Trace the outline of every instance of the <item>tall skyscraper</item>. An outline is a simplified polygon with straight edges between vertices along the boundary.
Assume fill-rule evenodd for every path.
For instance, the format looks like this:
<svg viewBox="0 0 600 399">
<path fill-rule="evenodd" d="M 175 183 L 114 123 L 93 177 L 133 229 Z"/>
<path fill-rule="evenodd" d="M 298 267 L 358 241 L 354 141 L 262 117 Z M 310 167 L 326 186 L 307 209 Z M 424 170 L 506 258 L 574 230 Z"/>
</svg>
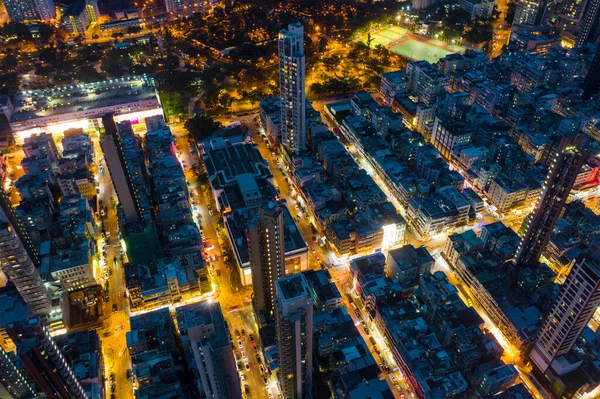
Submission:
<svg viewBox="0 0 600 399">
<path fill-rule="evenodd" d="M 206 397 L 216 399 L 241 398 L 241 392 L 232 345 L 227 326 L 219 303 L 206 300 L 177 308 L 176 313 L 178 326 L 187 356 L 193 356 Z"/>
<path fill-rule="evenodd" d="M 11 22 L 18 22 L 42 20 L 49 21 L 56 18 L 56 9 L 53 0 L 4 0 L 4 2 L 8 16 Z"/>
<path fill-rule="evenodd" d="M 582 99 L 588 100 L 594 95 L 600 93 L 600 48 L 596 50 L 596 53 L 588 70 L 584 81 Z"/>
<path fill-rule="evenodd" d="M 600 34 L 600 0 L 587 0 L 587 3 L 584 9 L 579 28 L 579 32 L 577 36 L 576 44 L 581 45 L 588 43 L 595 42 L 598 38 Z"/>
<path fill-rule="evenodd" d="M 584 134 L 562 138 L 550 166 L 548 175 L 544 183 L 543 190 L 533 213 L 527 218 L 526 231 L 518 247 L 516 258 L 517 271 L 514 277 L 518 277 L 519 270 L 528 267 L 537 267 L 540 257 L 550 238 L 551 233 L 567 199 L 572 187 L 585 159 L 582 149 Z"/>
<path fill-rule="evenodd" d="M 600 304 L 600 243 L 595 242 L 584 258 L 575 263 L 549 313 L 545 318 L 538 332 L 535 343 L 530 354 L 531 360 L 544 374 L 556 358 L 570 351 L 573 347 L 578 338 Z"/>
<path fill-rule="evenodd" d="M 569 25 L 578 24 L 581 20 L 583 13 L 587 0 L 565 0 L 562 4 L 559 17 L 564 24 Z"/>
<path fill-rule="evenodd" d="M 520 0 L 517 5 L 513 22 L 513 24 L 517 24 L 535 26 L 541 25 L 544 21 L 546 15 L 547 5 L 547 0 Z"/>
<path fill-rule="evenodd" d="M 300 399 L 307 397 L 312 387 L 313 324 L 313 302 L 307 280 L 301 272 L 290 276 L 279 279 L 276 283 L 276 335 L 279 354 L 279 366 L 278 377 L 283 396 L 287 399 Z"/>
<path fill-rule="evenodd" d="M 105 156 L 106 163 L 120 204 L 122 208 L 125 219 L 128 223 L 134 223 L 142 220 L 142 215 L 138 199 L 135 192 L 134 186 L 122 146 L 119 129 L 127 129 L 127 124 L 118 127 L 115 122 L 112 114 L 103 115 L 102 121 L 105 131 L 100 140 L 101 147 Z"/>
<path fill-rule="evenodd" d="M 7 326 L 7 332 L 16 345 L 18 356 L 23 363 L 25 369 L 36 382 L 44 393 L 49 399 L 87 399 L 87 396 L 80 382 L 74 375 L 73 371 L 39 317 L 34 317 L 24 322 L 12 323 Z"/>
<path fill-rule="evenodd" d="M 261 207 L 253 219 L 248 223 L 247 232 L 250 263 L 252 272 L 253 292 L 253 303 L 255 311 L 259 314 L 264 314 L 268 319 L 272 316 L 274 308 L 275 288 L 275 282 L 285 274 L 285 257 L 283 211 L 280 204 L 274 202 L 270 202 Z"/>
<path fill-rule="evenodd" d="M 39 271 L 40 257 L 28 233 L 3 189 L 0 189 L 0 268 L 17 289 L 28 307 L 30 315 L 44 315 L 50 312 L 51 304 L 51 299 L 47 289 L 42 280 Z"/>
<path fill-rule="evenodd" d="M 306 143 L 306 109 L 305 86 L 305 57 L 303 49 L 303 26 L 299 23 L 288 24 L 288 29 L 279 32 L 278 46 L 279 60 L 279 72 L 281 107 L 282 137 L 283 145 L 295 152 L 305 149 Z"/>
<path fill-rule="evenodd" d="M 7 399 L 26 399 L 35 398 L 36 396 L 35 392 L 14 364 L 13 361 L 5 351 L 0 347 L 0 398 Z"/>
</svg>

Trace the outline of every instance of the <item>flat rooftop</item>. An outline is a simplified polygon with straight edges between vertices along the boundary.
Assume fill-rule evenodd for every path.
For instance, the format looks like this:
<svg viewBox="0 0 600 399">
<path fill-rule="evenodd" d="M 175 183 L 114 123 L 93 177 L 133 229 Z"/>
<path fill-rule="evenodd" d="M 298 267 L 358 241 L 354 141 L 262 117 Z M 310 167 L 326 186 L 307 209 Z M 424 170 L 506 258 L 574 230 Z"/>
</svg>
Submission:
<svg viewBox="0 0 600 399">
<path fill-rule="evenodd" d="M 281 294 L 283 298 L 287 301 L 306 296 L 310 296 L 309 295 L 306 289 L 306 279 L 302 274 L 298 273 L 296 274 L 282 278 L 276 281 L 277 289 Z"/>
<path fill-rule="evenodd" d="M 214 188 L 219 188 L 229 184 L 236 184 L 238 176 L 245 174 L 250 174 L 256 178 L 263 177 L 264 179 L 272 176 L 265 161 L 262 157 L 256 145 L 252 144 L 227 144 L 219 148 L 207 150 L 204 157 L 207 173 Z"/>
<path fill-rule="evenodd" d="M 30 90 L 19 93 L 16 98 L 11 122 L 18 122 L 32 119 L 83 111 L 157 98 L 153 80 L 145 76 L 135 77 L 111 79 L 100 82 L 59 87 L 45 90 Z"/>
<path fill-rule="evenodd" d="M 227 332 L 227 328 L 219 302 L 213 302 L 210 299 L 177 308 L 176 313 L 178 327 L 181 332 L 195 327 L 210 326 L 214 329 L 214 334 L 209 334 L 204 336 L 205 342 L 210 343 L 213 348 L 217 348 L 224 347 L 229 345 L 229 338 Z"/>
</svg>

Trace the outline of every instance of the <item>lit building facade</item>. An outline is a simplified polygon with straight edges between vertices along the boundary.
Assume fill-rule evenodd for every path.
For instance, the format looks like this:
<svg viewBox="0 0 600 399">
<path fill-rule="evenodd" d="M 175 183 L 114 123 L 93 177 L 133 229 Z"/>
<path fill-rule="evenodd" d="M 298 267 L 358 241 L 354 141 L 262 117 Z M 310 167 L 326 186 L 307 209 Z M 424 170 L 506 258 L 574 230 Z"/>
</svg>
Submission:
<svg viewBox="0 0 600 399">
<path fill-rule="evenodd" d="M 600 34 L 600 0 L 588 0 L 584 10 L 577 38 L 576 44 L 580 46 L 586 43 L 592 43 L 596 41 Z"/>
<path fill-rule="evenodd" d="M 45 21 L 49 21 L 56 18 L 56 12 L 53 0 L 5 0 L 4 3 L 9 18 L 11 22 L 20 22 L 41 20 Z"/>
<path fill-rule="evenodd" d="M 301 399 L 308 396 L 312 385 L 313 333 L 313 300 L 310 294 L 310 287 L 304 275 L 300 273 L 276 280 L 276 335 L 279 354 L 279 364 L 278 377 L 283 397 L 287 399 Z"/>
<path fill-rule="evenodd" d="M 99 15 L 99 11 L 97 3 L 95 0 L 87 0 L 84 2 L 79 2 L 73 3 L 64 11 L 62 18 L 62 24 L 70 35 L 84 35 L 92 25 L 97 23 Z"/>
<path fill-rule="evenodd" d="M 517 5 L 513 22 L 513 24 L 527 25 L 536 26 L 541 24 L 545 16 L 547 5 L 547 0 L 520 0 Z"/>
<path fill-rule="evenodd" d="M 278 40 L 280 93 L 281 103 L 281 129 L 282 143 L 290 150 L 295 152 L 305 149 L 306 141 L 306 108 L 305 85 L 305 57 L 303 49 L 303 26 L 299 23 L 289 24 L 287 30 L 280 31 Z"/>
<path fill-rule="evenodd" d="M 14 284 L 28 307 L 30 315 L 45 315 L 51 310 L 51 299 L 47 289 L 42 280 L 38 269 L 40 261 L 39 255 L 32 240 L 3 190 L 0 191 L 0 266 L 3 272 Z"/>
<path fill-rule="evenodd" d="M 285 258 L 283 212 L 281 206 L 274 202 L 270 202 L 265 206 L 260 208 L 254 219 L 249 222 L 247 235 L 249 243 L 248 248 L 250 262 L 252 273 L 253 295 L 253 304 L 255 311 L 259 314 L 263 314 L 268 318 L 272 316 L 274 308 L 275 288 L 275 281 L 285 275 Z"/>
<path fill-rule="evenodd" d="M 550 312 L 544 320 L 538 332 L 536 341 L 530 354 L 530 358 L 543 374 L 552 366 L 555 359 L 571 350 L 582 332 L 589 322 L 600 303 L 600 244 L 595 243 L 588 254 L 581 260 L 574 264 Z"/>
<path fill-rule="evenodd" d="M 17 399 L 31 399 L 36 397 L 35 392 L 13 362 L 13 361 L 5 351 L 0 347 L 0 397 L 10 399 L 10 398 Z"/>
<path fill-rule="evenodd" d="M 549 169 L 549 173 L 543 185 L 543 190 L 533 213 L 526 220 L 527 228 L 517 251 L 516 259 L 517 271 L 514 277 L 518 276 L 518 271 L 524 268 L 536 268 L 540 258 L 548 242 L 555 224 L 558 219 L 576 179 L 586 158 L 582 151 L 584 134 L 562 138 Z"/>
<path fill-rule="evenodd" d="M 39 316 L 22 322 L 12 323 L 7 326 L 7 332 L 17 346 L 17 352 L 26 370 L 48 398 L 59 399 L 87 399 L 87 395 L 79 380 L 75 377 L 72 369 L 41 320 Z"/>
</svg>

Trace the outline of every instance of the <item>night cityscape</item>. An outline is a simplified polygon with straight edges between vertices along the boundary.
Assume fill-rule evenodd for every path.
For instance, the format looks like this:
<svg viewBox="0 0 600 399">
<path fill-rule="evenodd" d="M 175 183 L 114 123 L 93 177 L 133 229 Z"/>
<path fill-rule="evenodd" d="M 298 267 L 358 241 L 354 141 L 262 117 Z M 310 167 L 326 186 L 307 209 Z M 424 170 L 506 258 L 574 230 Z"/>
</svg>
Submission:
<svg viewBox="0 0 600 399">
<path fill-rule="evenodd" d="M 600 399 L 600 0 L 0 0 L 0 399 L 476 399 Z"/>
</svg>

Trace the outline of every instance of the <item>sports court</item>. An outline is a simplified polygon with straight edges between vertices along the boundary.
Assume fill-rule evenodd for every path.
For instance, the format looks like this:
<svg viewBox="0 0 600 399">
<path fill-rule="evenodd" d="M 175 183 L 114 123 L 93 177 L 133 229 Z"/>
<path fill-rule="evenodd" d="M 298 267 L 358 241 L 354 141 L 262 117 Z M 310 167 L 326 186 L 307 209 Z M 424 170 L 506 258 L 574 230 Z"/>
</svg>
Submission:
<svg viewBox="0 0 600 399">
<path fill-rule="evenodd" d="M 371 34 L 371 48 L 380 44 L 405 57 L 415 60 L 426 60 L 431 63 L 436 63 L 439 59 L 444 57 L 449 54 L 463 52 L 464 48 L 456 45 L 452 45 L 437 39 L 422 39 L 423 41 L 411 38 L 407 30 L 397 26 L 392 25 Z"/>
<path fill-rule="evenodd" d="M 415 60 L 426 60 L 431 63 L 436 63 L 439 59 L 444 57 L 449 54 L 460 51 L 454 51 L 446 50 L 414 39 L 410 39 L 400 44 L 392 47 L 391 50 L 405 57 Z"/>
</svg>

